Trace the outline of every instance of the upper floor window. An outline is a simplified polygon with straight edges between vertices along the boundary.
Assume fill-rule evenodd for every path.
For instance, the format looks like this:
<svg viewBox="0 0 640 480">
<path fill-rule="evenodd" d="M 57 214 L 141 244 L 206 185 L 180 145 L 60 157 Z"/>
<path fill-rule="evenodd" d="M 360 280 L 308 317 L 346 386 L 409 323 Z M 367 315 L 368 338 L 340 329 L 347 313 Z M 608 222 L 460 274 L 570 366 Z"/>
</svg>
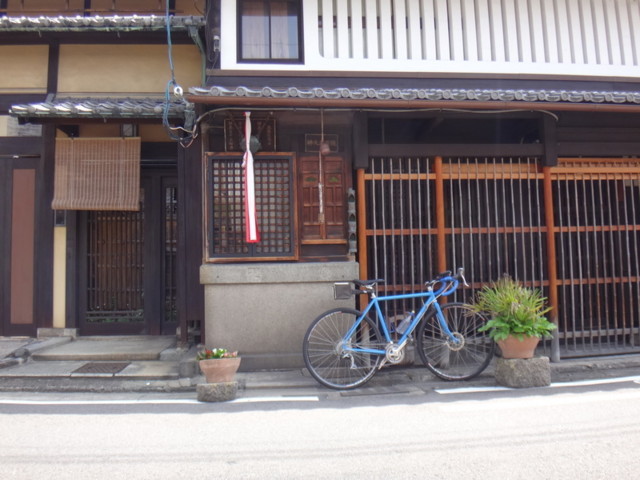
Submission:
<svg viewBox="0 0 640 480">
<path fill-rule="evenodd" d="M 301 7 L 300 0 L 239 0 L 239 61 L 250 62 L 298 62 L 302 60 L 301 37 Z"/>
</svg>

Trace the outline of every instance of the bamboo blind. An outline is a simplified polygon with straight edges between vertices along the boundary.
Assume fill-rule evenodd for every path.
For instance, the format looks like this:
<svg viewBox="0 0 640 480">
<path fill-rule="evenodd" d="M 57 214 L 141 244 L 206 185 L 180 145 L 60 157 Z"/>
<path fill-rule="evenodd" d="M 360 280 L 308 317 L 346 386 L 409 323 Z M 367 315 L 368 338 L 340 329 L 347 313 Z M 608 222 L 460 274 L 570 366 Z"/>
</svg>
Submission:
<svg viewBox="0 0 640 480">
<path fill-rule="evenodd" d="M 140 185 L 140 156 L 141 142 L 140 138 L 85 138 L 69 139 L 56 139 L 55 168 L 53 210 L 120 210 L 135 211 L 139 210 Z"/>
</svg>

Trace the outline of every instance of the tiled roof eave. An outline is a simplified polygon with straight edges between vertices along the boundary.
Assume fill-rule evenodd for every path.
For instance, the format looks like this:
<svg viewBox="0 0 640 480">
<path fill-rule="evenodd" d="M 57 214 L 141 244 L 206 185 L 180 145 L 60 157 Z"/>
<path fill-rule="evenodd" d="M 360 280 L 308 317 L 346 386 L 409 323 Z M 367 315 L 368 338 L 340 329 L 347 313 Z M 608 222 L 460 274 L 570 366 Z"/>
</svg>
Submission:
<svg viewBox="0 0 640 480">
<path fill-rule="evenodd" d="M 164 16 L 147 15 L 141 16 L 136 15 L 126 16 L 119 16 L 92 16 L 88 17 L 80 16 L 66 16 L 14 17 L 0 17 L 0 32 L 6 31 L 13 32 L 117 32 L 140 31 L 161 31 L 166 29 L 166 21 Z M 203 16 L 171 16 L 171 31 L 187 30 L 191 27 L 202 28 L 206 24 Z"/>
<path fill-rule="evenodd" d="M 189 90 L 191 101 L 206 103 L 239 103 L 244 100 L 247 104 L 256 103 L 295 103 L 329 103 L 353 106 L 358 104 L 367 105 L 391 106 L 409 102 L 423 104 L 427 107 L 431 104 L 456 104 L 462 102 L 471 105 L 538 105 L 542 107 L 550 105 L 589 105 L 594 107 L 607 105 L 612 106 L 640 106 L 640 91 L 608 91 L 525 89 L 492 89 L 394 88 L 300 88 L 296 87 L 276 88 L 265 86 L 261 88 L 213 86 L 209 87 L 194 87 Z"/>
<path fill-rule="evenodd" d="M 61 119 L 65 118 L 78 119 L 162 119 L 165 112 L 165 102 L 163 98 L 115 98 L 56 98 L 37 103 L 13 105 L 9 112 L 14 117 L 32 120 L 43 119 Z M 183 102 L 169 102 L 167 116 L 174 119 L 183 119 L 188 106 Z"/>
</svg>

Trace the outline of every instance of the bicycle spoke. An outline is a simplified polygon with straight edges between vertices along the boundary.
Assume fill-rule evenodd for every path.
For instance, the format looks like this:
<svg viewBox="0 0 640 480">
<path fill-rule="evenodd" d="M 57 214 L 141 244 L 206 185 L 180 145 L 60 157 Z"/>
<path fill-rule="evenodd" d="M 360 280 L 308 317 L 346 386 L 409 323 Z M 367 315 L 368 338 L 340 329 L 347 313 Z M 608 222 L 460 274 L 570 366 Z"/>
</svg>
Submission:
<svg viewBox="0 0 640 480">
<path fill-rule="evenodd" d="M 352 349 L 367 348 L 379 348 L 380 342 L 380 335 L 375 325 L 369 318 L 365 318 L 350 338 L 345 338 L 346 334 L 354 324 L 359 314 L 357 311 L 348 309 L 337 309 L 324 314 L 313 322 L 306 334 L 303 346 L 303 352 L 305 363 L 311 375 L 322 384 L 331 388 L 342 389 L 354 388 L 363 384 L 375 374 L 382 356 L 364 352 L 352 351 Z"/>
<path fill-rule="evenodd" d="M 424 364 L 437 376 L 446 380 L 461 380 L 473 378 L 484 370 L 493 356 L 495 345 L 485 332 L 477 332 L 486 321 L 483 316 L 472 313 L 466 305 L 458 303 L 449 303 L 442 307 L 443 317 L 449 329 L 454 334 L 454 340 L 443 330 L 435 312 L 428 317 L 424 319 L 418 330 L 417 341 L 419 354 Z"/>
</svg>

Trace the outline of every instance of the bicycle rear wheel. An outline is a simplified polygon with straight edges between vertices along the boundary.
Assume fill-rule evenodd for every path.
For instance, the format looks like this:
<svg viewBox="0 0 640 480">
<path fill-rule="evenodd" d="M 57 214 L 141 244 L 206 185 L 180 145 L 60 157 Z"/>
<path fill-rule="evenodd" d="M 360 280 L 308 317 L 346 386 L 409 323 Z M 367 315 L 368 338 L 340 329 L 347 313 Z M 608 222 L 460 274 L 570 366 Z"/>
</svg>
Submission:
<svg viewBox="0 0 640 480">
<path fill-rule="evenodd" d="M 420 324 L 417 331 L 417 348 L 422 361 L 426 367 L 438 377 L 445 380 L 464 380 L 473 378 L 482 372 L 489 364 L 495 351 L 495 344 L 486 332 L 477 331 L 488 321 L 485 317 L 472 311 L 467 305 L 460 303 L 449 303 L 441 307 L 447 325 L 458 341 L 454 341 L 442 330 L 436 311 L 431 312 Z"/>
<path fill-rule="evenodd" d="M 311 324 L 304 338 L 303 347 L 303 354 L 305 363 L 311 375 L 322 385 L 335 389 L 351 389 L 362 385 L 372 378 L 379 366 L 382 359 L 382 355 L 360 352 L 346 351 L 343 347 L 381 348 L 381 338 L 378 328 L 369 317 L 365 317 L 353 335 L 349 338 L 344 338 L 361 313 L 353 309 L 338 308 L 324 313 Z"/>
</svg>

